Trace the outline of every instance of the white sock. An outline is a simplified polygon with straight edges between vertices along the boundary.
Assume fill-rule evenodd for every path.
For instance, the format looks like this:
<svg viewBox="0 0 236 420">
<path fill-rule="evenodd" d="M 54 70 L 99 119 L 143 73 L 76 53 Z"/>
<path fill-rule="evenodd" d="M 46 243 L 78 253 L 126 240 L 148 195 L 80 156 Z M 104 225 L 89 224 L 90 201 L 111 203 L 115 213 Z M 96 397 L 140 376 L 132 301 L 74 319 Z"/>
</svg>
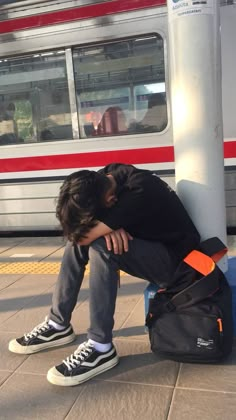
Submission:
<svg viewBox="0 0 236 420">
<path fill-rule="evenodd" d="M 105 352 L 109 351 L 112 346 L 112 344 L 111 343 L 107 343 L 103 344 L 104 343 L 99 343 L 91 339 L 89 339 L 89 343 L 93 344 L 94 348 L 98 351 L 103 353 L 104 352 Z"/>
<path fill-rule="evenodd" d="M 49 324 L 50 325 L 57 330 L 60 331 L 64 329 L 65 329 L 65 327 L 59 324 L 58 324 L 52 320 L 50 318 L 48 322 Z"/>
</svg>

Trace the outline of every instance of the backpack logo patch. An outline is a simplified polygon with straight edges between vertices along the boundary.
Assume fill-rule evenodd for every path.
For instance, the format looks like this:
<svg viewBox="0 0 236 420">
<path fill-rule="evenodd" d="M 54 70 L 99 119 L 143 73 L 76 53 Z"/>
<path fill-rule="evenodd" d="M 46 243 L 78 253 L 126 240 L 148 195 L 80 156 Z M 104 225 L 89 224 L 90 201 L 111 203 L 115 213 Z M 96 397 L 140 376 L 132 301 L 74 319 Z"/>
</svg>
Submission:
<svg viewBox="0 0 236 420">
<path fill-rule="evenodd" d="M 198 337 L 197 340 L 197 347 L 200 348 L 208 348 L 206 349 L 212 350 L 214 346 L 214 341 L 215 340 L 211 339 L 206 340 L 200 337 Z"/>
</svg>

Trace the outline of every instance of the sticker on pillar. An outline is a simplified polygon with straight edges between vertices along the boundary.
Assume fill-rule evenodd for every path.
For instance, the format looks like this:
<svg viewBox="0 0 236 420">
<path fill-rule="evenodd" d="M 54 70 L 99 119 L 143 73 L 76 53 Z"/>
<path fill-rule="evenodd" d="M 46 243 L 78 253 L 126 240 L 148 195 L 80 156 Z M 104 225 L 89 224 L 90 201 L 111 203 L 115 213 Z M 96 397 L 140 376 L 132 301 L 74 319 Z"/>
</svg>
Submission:
<svg viewBox="0 0 236 420">
<path fill-rule="evenodd" d="M 167 2 L 168 6 L 168 11 L 169 19 L 174 19 L 180 17 L 207 14 L 213 14 L 214 12 L 214 5 L 213 0 L 170 0 Z"/>
</svg>

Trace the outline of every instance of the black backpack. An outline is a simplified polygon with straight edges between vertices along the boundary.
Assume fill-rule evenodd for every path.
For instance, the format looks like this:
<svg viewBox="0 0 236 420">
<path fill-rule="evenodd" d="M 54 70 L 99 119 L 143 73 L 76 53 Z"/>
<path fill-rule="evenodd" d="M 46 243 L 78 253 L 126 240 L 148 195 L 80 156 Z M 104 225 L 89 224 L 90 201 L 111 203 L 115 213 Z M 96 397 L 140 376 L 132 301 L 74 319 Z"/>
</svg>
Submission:
<svg viewBox="0 0 236 420">
<path fill-rule="evenodd" d="M 223 273 L 215 263 L 227 252 L 227 247 L 217 238 L 211 238 L 201 244 L 200 250 L 194 250 L 181 262 L 173 278 L 172 285 L 164 289 L 159 289 L 153 298 L 149 302 L 149 309 L 146 319 L 146 324 L 148 328 L 152 351 L 176 361 L 198 363 L 212 363 L 221 361 L 231 353 L 233 341 L 233 326 L 231 290 Z"/>
</svg>

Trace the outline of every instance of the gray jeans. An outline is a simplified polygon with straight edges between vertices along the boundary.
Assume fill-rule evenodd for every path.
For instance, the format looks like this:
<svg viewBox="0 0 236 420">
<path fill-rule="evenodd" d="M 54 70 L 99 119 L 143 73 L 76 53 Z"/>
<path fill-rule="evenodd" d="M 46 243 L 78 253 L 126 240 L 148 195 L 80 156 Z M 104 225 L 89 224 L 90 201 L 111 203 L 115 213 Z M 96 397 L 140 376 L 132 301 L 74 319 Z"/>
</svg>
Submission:
<svg viewBox="0 0 236 420">
<path fill-rule="evenodd" d="M 114 324 L 114 317 L 119 275 L 119 269 L 133 276 L 141 278 L 153 283 L 157 284 L 161 287 L 173 274 L 177 266 L 177 259 L 159 242 L 148 241 L 135 238 L 129 242 L 129 251 L 117 256 L 112 252 L 107 250 L 104 238 L 100 238 L 88 246 L 75 246 L 68 242 L 66 246 L 62 261 L 61 268 L 53 296 L 51 312 L 49 318 L 61 325 L 67 326 L 70 322 L 72 313 L 76 304 L 79 292 L 83 279 L 86 266 L 89 260 L 90 264 L 89 285 L 90 317 L 90 327 L 88 333 L 88 337 L 100 343 L 107 343 L 112 341 L 112 332 Z"/>
</svg>

